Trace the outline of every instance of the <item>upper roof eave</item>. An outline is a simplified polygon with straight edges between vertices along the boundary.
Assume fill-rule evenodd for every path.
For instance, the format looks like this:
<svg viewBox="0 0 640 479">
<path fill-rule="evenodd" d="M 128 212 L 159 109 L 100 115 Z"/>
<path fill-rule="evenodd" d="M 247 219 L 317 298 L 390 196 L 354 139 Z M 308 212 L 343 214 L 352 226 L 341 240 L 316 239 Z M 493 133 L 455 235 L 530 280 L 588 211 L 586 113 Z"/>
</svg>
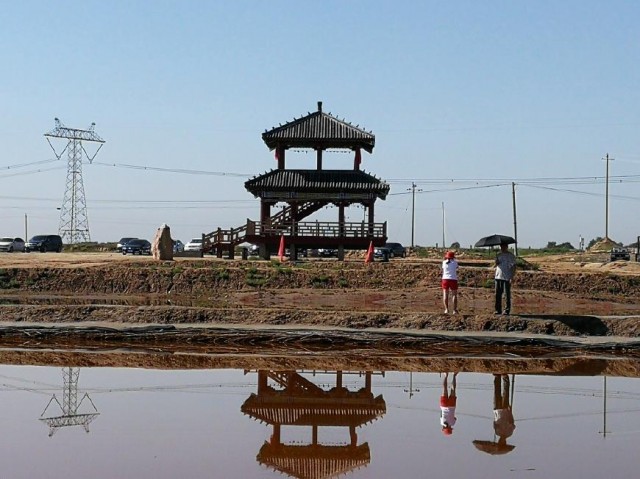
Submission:
<svg viewBox="0 0 640 479">
<path fill-rule="evenodd" d="M 271 150 L 281 146 L 287 148 L 294 147 L 305 148 L 303 147 L 314 148 L 320 146 L 324 148 L 361 148 L 371 153 L 375 145 L 375 135 L 344 120 L 340 120 L 329 113 L 323 113 L 320 101 L 317 111 L 264 132 L 262 138 L 265 143 Z"/>
</svg>

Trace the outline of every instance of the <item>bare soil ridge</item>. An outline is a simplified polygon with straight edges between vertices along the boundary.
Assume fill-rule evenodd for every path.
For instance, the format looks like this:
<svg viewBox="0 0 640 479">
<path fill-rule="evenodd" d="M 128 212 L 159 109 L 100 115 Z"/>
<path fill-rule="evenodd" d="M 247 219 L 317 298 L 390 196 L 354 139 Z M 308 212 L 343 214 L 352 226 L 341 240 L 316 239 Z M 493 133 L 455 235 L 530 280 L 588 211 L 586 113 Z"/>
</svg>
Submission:
<svg viewBox="0 0 640 479">
<path fill-rule="evenodd" d="M 519 271 L 514 281 L 514 316 L 492 316 L 493 289 L 492 272 L 487 261 L 462 261 L 460 280 L 461 316 L 449 316 L 441 313 L 439 260 L 402 259 L 366 265 L 361 261 L 309 261 L 294 265 L 284 263 L 181 258 L 177 261 L 156 261 L 146 258 L 125 258 L 112 254 L 64 253 L 60 255 L 12 254 L 0 256 L 0 312 L 3 321 L 53 323 L 93 322 L 147 324 L 230 324 L 336 326 L 359 329 L 374 328 L 398 328 L 408 330 L 458 331 L 493 331 L 564 336 L 606 336 L 637 337 L 640 330 L 640 270 L 637 263 L 616 264 L 590 261 L 585 257 L 545 258 L 536 263 L 537 271 Z"/>
</svg>

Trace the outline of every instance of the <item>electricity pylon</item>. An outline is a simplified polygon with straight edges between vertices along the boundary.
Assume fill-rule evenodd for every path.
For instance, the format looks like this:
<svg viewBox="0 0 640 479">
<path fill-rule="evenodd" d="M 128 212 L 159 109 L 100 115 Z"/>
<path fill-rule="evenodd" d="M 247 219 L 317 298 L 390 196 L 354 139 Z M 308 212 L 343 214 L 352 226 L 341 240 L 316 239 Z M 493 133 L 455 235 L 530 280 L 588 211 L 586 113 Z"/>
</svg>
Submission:
<svg viewBox="0 0 640 479">
<path fill-rule="evenodd" d="M 102 138 L 94 132 L 95 122 L 87 130 L 67 128 L 55 117 L 55 128 L 44 135 L 58 159 L 67 151 L 68 160 L 65 192 L 60 214 L 59 233 L 65 243 L 72 244 L 90 241 L 90 237 L 82 172 L 82 159 L 84 154 L 91 163 L 105 142 Z M 60 154 L 56 152 L 49 138 L 61 138 L 69 140 L 67 144 Z M 97 142 L 101 144 L 93 156 L 89 156 L 82 144 L 83 141 Z"/>
<path fill-rule="evenodd" d="M 78 381 L 80 369 L 68 367 L 62 369 L 63 377 L 63 384 L 62 405 L 54 393 L 52 397 L 42 413 L 40 419 L 49 426 L 49 437 L 53 436 L 57 430 L 63 427 L 76 426 L 82 426 L 87 433 L 89 432 L 89 425 L 99 414 L 88 393 L 85 393 L 79 403 L 78 400 Z M 53 402 L 57 403 L 61 410 L 62 414 L 57 416 L 43 417 Z M 93 412 L 85 413 L 78 413 L 78 410 L 86 398 L 93 408 Z"/>
</svg>

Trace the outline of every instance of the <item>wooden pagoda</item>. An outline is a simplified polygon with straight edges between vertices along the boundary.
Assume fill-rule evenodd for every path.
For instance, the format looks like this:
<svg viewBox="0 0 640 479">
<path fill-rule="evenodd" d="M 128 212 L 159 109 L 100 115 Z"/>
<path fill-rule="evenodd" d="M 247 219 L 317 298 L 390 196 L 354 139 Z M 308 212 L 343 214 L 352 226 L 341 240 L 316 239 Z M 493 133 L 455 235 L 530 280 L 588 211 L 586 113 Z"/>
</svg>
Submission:
<svg viewBox="0 0 640 479">
<path fill-rule="evenodd" d="M 283 236 L 292 259 L 296 259 L 300 248 L 328 248 L 337 250 L 339 259 L 343 259 L 345 249 L 366 249 L 372 241 L 374 246 L 382 246 L 387 240 L 387 223 L 376 223 L 374 217 L 376 199 L 385 200 L 390 188 L 388 184 L 372 175 L 361 170 L 362 152 L 372 153 L 375 143 L 375 135 L 323 111 L 319 101 L 317 111 L 265 132 L 262 137 L 268 148 L 276 153 L 277 168 L 247 181 L 244 188 L 260 200 L 260 217 L 258 221 L 247 220 L 246 224 L 234 229 L 224 230 L 220 228 L 208 234 L 203 234 L 203 252 L 216 252 L 220 258 L 225 250 L 232 258 L 234 247 L 243 242 L 259 245 L 261 258 L 269 259 L 271 253 L 277 250 Z M 286 169 L 286 153 L 291 148 L 315 150 L 315 169 Z M 323 169 L 323 154 L 328 150 L 349 151 L 353 152 L 353 167 L 348 169 Z M 337 207 L 338 216 L 336 222 L 303 221 L 322 208 L 332 205 Z M 352 205 L 362 205 L 366 210 L 366 219 L 360 222 L 346 222 L 345 209 Z M 285 206 L 274 213 L 275 208 L 279 203 Z"/>
<path fill-rule="evenodd" d="M 241 411 L 248 416 L 272 426 L 273 430 L 270 440 L 264 443 L 256 457 L 259 463 L 295 478 L 316 479 L 332 477 L 368 465 L 370 461 L 370 451 L 368 443 L 358 444 L 357 428 L 374 421 L 386 413 L 386 404 L 382 396 L 374 396 L 371 391 L 372 372 L 357 373 L 365 376 L 365 386 L 357 391 L 351 391 L 342 386 L 343 371 L 332 372 L 336 377 L 335 387 L 325 390 L 295 371 L 275 371 L 259 370 L 257 394 L 252 394 L 241 407 Z M 312 436 L 310 444 L 286 444 L 281 441 L 281 430 L 283 426 L 305 426 L 311 428 Z M 318 428 L 323 427 L 346 427 L 349 431 L 349 441 L 343 445 L 322 445 L 318 439 Z"/>
</svg>

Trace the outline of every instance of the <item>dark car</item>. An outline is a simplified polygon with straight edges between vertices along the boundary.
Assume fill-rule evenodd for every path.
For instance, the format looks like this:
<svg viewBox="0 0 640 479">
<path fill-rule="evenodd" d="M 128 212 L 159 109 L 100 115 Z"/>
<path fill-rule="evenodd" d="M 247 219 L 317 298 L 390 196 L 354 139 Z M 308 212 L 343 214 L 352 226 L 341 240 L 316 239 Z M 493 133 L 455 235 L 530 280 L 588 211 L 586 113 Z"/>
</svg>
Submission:
<svg viewBox="0 0 640 479">
<path fill-rule="evenodd" d="M 402 244 L 394 242 L 388 242 L 383 247 L 379 247 L 374 249 L 374 257 L 379 258 L 385 257 L 385 252 L 388 258 L 399 257 L 406 257 L 406 249 Z"/>
<path fill-rule="evenodd" d="M 119 252 L 123 251 L 122 250 L 122 247 L 127 243 L 132 240 L 137 239 L 136 237 L 124 237 L 119 240 L 116 246 L 116 250 Z"/>
<path fill-rule="evenodd" d="M 630 255 L 629 251 L 625 248 L 613 248 L 611 251 L 610 255 L 610 259 L 611 261 L 622 260 L 629 261 L 630 259 Z"/>
<path fill-rule="evenodd" d="M 56 252 L 61 252 L 63 247 L 62 238 L 58 235 L 38 235 L 31 238 L 25 245 L 25 252 L 36 251 L 45 252 L 49 251 Z"/>
<path fill-rule="evenodd" d="M 126 243 L 122 247 L 122 255 L 130 254 L 135 255 L 135 254 L 144 255 L 151 255 L 151 244 L 149 241 L 142 239 L 133 239 Z"/>
</svg>

